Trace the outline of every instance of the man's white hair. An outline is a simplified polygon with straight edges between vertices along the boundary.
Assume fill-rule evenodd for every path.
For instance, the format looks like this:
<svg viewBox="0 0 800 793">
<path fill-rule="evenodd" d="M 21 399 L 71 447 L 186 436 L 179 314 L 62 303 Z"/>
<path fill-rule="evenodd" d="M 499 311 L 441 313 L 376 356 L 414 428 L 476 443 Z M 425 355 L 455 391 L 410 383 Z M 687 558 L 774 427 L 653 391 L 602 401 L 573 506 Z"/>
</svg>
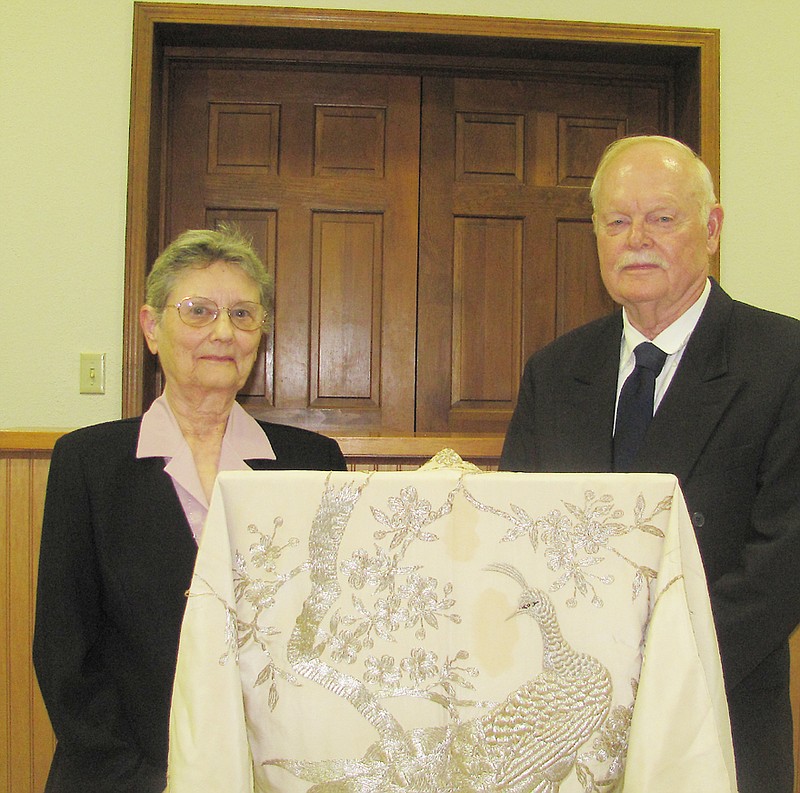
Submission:
<svg viewBox="0 0 800 793">
<path fill-rule="evenodd" d="M 701 214 L 704 223 L 708 221 L 711 209 L 718 203 L 711 174 L 708 168 L 695 152 L 685 144 L 671 137 L 652 135 L 638 135 L 620 138 L 611 143 L 605 150 L 599 162 L 589 194 L 592 205 L 593 213 L 597 211 L 597 198 L 606 170 L 616 157 L 634 146 L 649 143 L 662 143 L 674 147 L 685 161 L 690 162 L 696 171 L 695 192 L 699 202 Z"/>
</svg>

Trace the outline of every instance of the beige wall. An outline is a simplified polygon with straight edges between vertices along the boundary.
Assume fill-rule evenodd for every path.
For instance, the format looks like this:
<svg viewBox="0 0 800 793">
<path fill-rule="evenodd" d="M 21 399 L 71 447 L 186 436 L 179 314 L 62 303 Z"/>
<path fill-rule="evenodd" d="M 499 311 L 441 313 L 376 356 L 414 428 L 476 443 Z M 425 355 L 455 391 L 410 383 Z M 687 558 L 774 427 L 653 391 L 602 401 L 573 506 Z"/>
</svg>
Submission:
<svg viewBox="0 0 800 793">
<path fill-rule="evenodd" d="M 129 0 L 4 0 L 0 30 L 0 304 L 0 427 L 73 427 L 121 416 L 122 314 L 128 118 L 133 1 Z M 488 10 L 500 16 L 716 28 L 721 30 L 722 197 L 726 210 L 721 263 L 723 284 L 735 297 L 800 318 L 800 269 L 795 255 L 800 247 L 800 148 L 797 131 L 800 126 L 800 15 L 793 0 L 639 0 L 496 0 L 491 5 L 473 0 L 418 0 L 304 4 L 283 0 L 279 5 L 481 15 Z M 79 352 L 107 352 L 107 394 L 100 396 L 78 394 Z"/>
</svg>

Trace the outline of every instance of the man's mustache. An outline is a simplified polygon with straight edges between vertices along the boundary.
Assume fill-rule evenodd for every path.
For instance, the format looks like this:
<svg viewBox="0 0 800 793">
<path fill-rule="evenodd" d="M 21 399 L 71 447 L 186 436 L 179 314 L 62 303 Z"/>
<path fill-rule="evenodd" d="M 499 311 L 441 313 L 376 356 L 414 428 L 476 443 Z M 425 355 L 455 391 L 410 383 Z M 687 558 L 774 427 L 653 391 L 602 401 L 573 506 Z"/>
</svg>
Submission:
<svg viewBox="0 0 800 793">
<path fill-rule="evenodd" d="M 614 270 L 618 272 L 627 267 L 644 264 L 650 264 L 655 265 L 665 270 L 670 269 L 670 263 L 654 252 L 650 251 L 642 251 L 640 252 L 627 252 L 622 254 L 615 263 Z"/>
</svg>

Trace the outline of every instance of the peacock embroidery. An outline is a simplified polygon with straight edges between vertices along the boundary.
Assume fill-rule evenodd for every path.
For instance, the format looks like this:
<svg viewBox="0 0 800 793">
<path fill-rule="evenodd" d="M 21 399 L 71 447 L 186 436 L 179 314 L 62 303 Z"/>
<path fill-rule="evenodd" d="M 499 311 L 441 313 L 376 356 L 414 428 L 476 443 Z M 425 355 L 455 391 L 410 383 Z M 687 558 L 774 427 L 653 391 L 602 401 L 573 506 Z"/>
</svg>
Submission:
<svg viewBox="0 0 800 793">
<path fill-rule="evenodd" d="M 350 482 L 338 490 L 327 483 L 310 531 L 308 563 L 310 589 L 287 644 L 287 679 L 321 687 L 348 702 L 375 731 L 376 741 L 359 757 L 315 761 L 272 758 L 260 761 L 309 783 L 308 793 L 394 793 L 399 791 L 481 793 L 557 793 L 563 781 L 575 770 L 587 790 L 614 790 L 614 779 L 607 778 L 602 788 L 596 786 L 584 760 L 591 756 L 592 738 L 600 742 L 612 709 L 612 676 L 598 659 L 578 650 L 563 636 L 552 600 L 544 590 L 531 586 L 516 566 L 504 563 L 489 564 L 482 570 L 485 575 L 512 582 L 518 607 L 507 617 L 526 619 L 524 630 L 539 630 L 542 646 L 541 668 L 499 702 L 469 703 L 481 705 L 478 715 L 463 719 L 460 707 L 466 701 L 456 693 L 457 686 L 470 689 L 469 676 L 478 672 L 446 660 L 437 679 L 433 662 L 426 675 L 438 684 L 423 688 L 425 656 L 420 649 L 411 684 L 401 690 L 407 695 L 427 697 L 447 709 L 449 718 L 444 726 L 405 728 L 381 700 L 388 690 L 367 686 L 368 679 L 397 683 L 401 665 L 370 658 L 371 677 L 350 674 L 328 660 L 337 651 L 339 659 L 345 658 L 343 634 L 358 652 L 371 647 L 373 633 L 393 630 L 391 620 L 363 605 L 343 630 L 341 615 L 331 616 L 342 592 L 339 573 L 349 571 L 351 582 L 369 580 L 383 593 L 382 606 L 404 594 L 408 605 L 416 595 L 417 606 L 394 607 L 400 622 L 437 628 L 439 618 L 458 623 L 457 602 L 449 585 L 423 576 L 416 566 L 402 564 L 407 548 L 414 542 L 436 542 L 435 522 L 449 511 L 460 487 L 450 493 L 442 506 L 435 510 L 410 487 L 390 502 L 391 514 L 373 508 L 373 515 L 382 528 L 375 537 L 388 542 L 388 549 L 376 547 L 374 555 L 361 552 L 357 560 L 340 560 L 340 543 L 354 508 L 367 483 L 357 487 Z M 467 653 L 460 653 L 456 660 L 465 661 Z M 416 635 L 425 636 L 423 626 Z"/>
</svg>

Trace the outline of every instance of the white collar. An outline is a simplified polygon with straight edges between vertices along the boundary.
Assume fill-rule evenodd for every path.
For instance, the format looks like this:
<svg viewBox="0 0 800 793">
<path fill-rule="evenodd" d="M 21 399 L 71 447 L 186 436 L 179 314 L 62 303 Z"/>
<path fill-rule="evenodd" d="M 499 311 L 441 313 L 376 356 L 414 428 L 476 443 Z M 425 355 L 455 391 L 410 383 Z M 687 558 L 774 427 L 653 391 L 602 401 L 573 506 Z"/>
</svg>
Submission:
<svg viewBox="0 0 800 793">
<path fill-rule="evenodd" d="M 663 351 L 669 355 L 673 355 L 683 349 L 695 328 L 706 305 L 711 289 L 710 279 L 706 279 L 706 283 L 702 292 L 698 299 L 682 314 L 671 324 L 651 340 L 646 337 L 631 324 L 625 309 L 623 307 L 623 340 L 621 356 L 621 360 L 626 361 L 633 355 L 633 350 L 642 342 L 650 341 Z"/>
</svg>

